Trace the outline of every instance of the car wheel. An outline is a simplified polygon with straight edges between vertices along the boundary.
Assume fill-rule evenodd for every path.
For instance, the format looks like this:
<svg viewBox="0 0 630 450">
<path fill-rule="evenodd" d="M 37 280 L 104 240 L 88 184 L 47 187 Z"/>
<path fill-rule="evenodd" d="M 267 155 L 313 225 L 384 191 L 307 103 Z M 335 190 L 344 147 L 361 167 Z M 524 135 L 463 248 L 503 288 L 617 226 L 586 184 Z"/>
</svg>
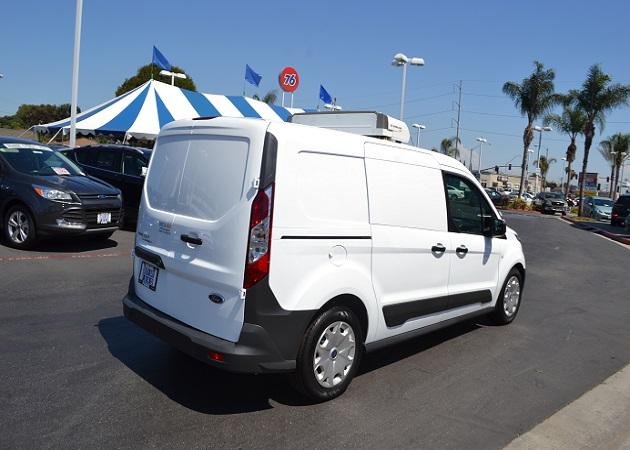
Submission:
<svg viewBox="0 0 630 450">
<path fill-rule="evenodd" d="M 352 311 L 344 307 L 334 307 L 318 315 L 306 331 L 296 359 L 296 371 L 292 376 L 292 384 L 302 393 L 311 400 L 318 401 L 330 400 L 342 394 L 347 388 L 358 369 L 363 351 L 363 334 L 358 320 Z"/>
<path fill-rule="evenodd" d="M 494 311 L 491 313 L 491 317 L 495 323 L 502 325 L 509 324 L 514 320 L 520 308 L 523 285 L 523 278 L 518 269 L 513 268 L 509 273 L 497 300 Z"/>
<path fill-rule="evenodd" d="M 4 223 L 4 233 L 7 243 L 12 247 L 20 249 L 28 249 L 33 247 L 37 241 L 37 235 L 35 223 L 28 208 L 22 205 L 17 205 L 10 208 L 5 216 Z"/>
</svg>

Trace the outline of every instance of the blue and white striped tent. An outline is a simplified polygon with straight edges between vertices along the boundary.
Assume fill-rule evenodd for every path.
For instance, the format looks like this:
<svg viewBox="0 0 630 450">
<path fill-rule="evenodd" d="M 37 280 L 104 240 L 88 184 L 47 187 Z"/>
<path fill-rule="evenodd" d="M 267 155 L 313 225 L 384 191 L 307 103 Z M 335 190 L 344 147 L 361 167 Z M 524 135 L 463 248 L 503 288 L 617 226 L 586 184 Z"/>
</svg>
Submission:
<svg viewBox="0 0 630 450">
<path fill-rule="evenodd" d="M 303 109 L 289 108 L 269 104 L 246 97 L 205 94 L 176 87 L 154 80 L 150 80 L 142 85 L 118 97 L 78 114 L 76 128 L 80 134 L 114 134 L 137 138 L 152 139 L 156 137 L 161 127 L 174 120 L 211 116 L 246 117 L 261 118 L 273 121 L 286 121 L 292 114 L 305 111 Z M 70 118 L 59 121 L 35 126 L 36 131 L 48 133 L 57 133 L 61 128 L 66 135 L 70 128 Z"/>
</svg>

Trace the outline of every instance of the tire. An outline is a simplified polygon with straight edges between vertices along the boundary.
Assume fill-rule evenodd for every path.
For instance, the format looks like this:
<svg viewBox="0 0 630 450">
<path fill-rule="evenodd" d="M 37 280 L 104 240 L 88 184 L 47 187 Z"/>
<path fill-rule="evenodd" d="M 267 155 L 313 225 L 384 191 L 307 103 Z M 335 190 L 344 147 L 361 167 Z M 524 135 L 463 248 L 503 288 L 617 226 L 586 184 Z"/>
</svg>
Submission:
<svg viewBox="0 0 630 450">
<path fill-rule="evenodd" d="M 291 376 L 291 381 L 295 388 L 311 400 L 318 402 L 330 400 L 340 396 L 347 388 L 357 371 L 363 354 L 363 331 L 357 318 L 351 310 L 345 307 L 333 307 L 317 316 L 309 326 L 306 331 L 298 352 L 296 363 L 296 371 Z M 339 373 L 341 365 L 346 372 Z"/>
<path fill-rule="evenodd" d="M 5 239 L 9 246 L 19 249 L 31 249 L 37 242 L 37 233 L 35 223 L 29 209 L 23 205 L 19 204 L 10 208 L 5 215 L 3 223 L 4 235 Z"/>
<path fill-rule="evenodd" d="M 113 231 L 109 231 L 109 232 L 100 233 L 92 235 L 92 238 L 95 240 L 105 240 L 109 239 L 112 236 L 114 232 Z"/>
<path fill-rule="evenodd" d="M 491 319 L 498 325 L 505 325 L 511 323 L 517 315 L 520 308 L 523 289 L 523 278 L 519 270 L 514 267 L 508 274 L 497 300 L 494 311 L 490 315 Z M 512 295 L 516 295 L 516 297 L 506 298 L 506 291 L 510 292 Z M 517 285 L 513 284 L 515 279 L 518 284 Z M 516 286 L 517 292 L 513 292 Z"/>
</svg>

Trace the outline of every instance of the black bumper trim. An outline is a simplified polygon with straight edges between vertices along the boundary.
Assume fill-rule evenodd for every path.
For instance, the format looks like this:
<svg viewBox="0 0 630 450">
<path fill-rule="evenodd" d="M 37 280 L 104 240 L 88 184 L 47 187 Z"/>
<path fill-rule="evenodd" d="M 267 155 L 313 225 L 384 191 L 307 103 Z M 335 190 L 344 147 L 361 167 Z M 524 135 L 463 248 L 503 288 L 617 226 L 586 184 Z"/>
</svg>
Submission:
<svg viewBox="0 0 630 450">
<path fill-rule="evenodd" d="M 295 370 L 295 360 L 287 360 L 283 358 L 273 341 L 265 329 L 258 325 L 244 323 L 239 340 L 235 343 L 221 339 L 191 327 L 163 313 L 144 302 L 131 291 L 123 299 L 124 315 L 131 321 L 183 352 L 209 365 L 229 371 L 247 373 L 278 372 L 285 372 Z M 224 355 L 224 361 L 220 362 L 213 360 L 208 357 L 209 350 Z"/>
</svg>

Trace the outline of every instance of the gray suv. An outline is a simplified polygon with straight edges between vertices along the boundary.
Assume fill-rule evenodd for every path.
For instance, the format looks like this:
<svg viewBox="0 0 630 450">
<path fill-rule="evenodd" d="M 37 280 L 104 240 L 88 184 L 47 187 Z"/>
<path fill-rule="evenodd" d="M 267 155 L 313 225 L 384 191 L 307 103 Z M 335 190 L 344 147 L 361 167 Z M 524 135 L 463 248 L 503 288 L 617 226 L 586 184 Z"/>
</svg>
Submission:
<svg viewBox="0 0 630 450">
<path fill-rule="evenodd" d="M 567 203 L 562 192 L 539 192 L 533 202 L 533 208 L 540 211 L 545 214 L 554 214 L 558 212 L 565 216 L 567 209 Z"/>
</svg>

